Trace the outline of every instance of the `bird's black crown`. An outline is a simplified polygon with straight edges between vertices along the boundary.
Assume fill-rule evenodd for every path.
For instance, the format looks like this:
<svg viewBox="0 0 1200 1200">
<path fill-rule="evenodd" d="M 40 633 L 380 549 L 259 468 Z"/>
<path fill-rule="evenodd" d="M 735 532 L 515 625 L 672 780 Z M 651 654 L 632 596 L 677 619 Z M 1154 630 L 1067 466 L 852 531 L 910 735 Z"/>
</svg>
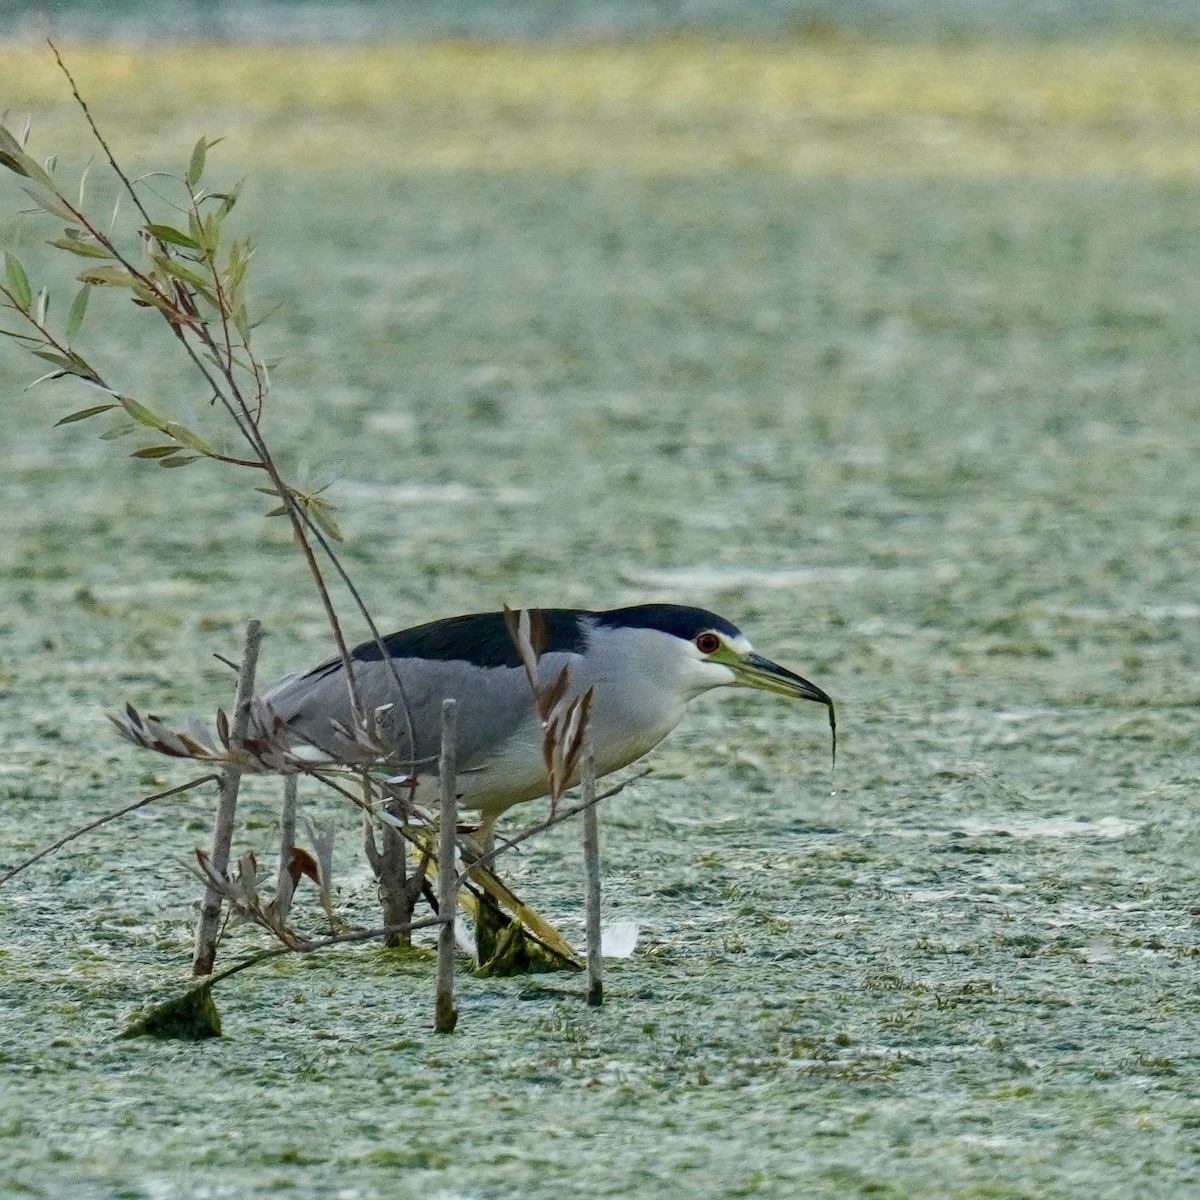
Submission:
<svg viewBox="0 0 1200 1200">
<path fill-rule="evenodd" d="M 692 640 L 700 633 L 711 630 L 732 638 L 741 637 L 741 632 L 733 624 L 713 612 L 701 608 L 662 603 L 651 603 L 590 614 L 597 624 L 609 627 L 641 628 L 658 630 L 688 641 Z"/>
</svg>

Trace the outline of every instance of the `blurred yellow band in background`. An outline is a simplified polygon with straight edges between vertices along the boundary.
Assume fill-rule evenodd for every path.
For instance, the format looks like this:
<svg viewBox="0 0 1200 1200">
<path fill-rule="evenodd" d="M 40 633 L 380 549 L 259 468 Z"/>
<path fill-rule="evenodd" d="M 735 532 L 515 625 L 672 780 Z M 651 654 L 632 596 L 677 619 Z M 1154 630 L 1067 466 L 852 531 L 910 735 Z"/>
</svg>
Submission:
<svg viewBox="0 0 1200 1200">
<path fill-rule="evenodd" d="M 803 176 L 975 176 L 1192 178 L 1200 173 L 1200 46 L 1119 43 L 893 45 L 848 41 L 782 43 L 665 39 L 623 43 L 396 42 L 361 45 L 190 43 L 137 47 L 63 43 L 60 48 L 101 128 L 124 158 L 141 165 L 175 163 L 200 134 L 226 137 L 221 160 L 241 166 L 328 171 L 612 171 L 676 176 L 761 169 Z M 91 155 L 86 127 L 44 42 L 0 45 L 0 71 L 10 126 L 33 117 L 32 152 Z"/>
</svg>

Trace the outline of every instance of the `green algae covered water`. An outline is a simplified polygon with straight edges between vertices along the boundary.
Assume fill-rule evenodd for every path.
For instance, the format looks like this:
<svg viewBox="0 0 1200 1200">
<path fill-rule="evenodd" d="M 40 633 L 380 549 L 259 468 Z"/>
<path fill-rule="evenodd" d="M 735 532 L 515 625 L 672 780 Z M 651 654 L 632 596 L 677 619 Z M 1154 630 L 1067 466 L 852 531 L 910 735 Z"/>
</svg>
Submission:
<svg viewBox="0 0 1200 1200">
<path fill-rule="evenodd" d="M 605 1007 L 587 1010 L 577 976 L 461 980 L 458 1033 L 432 1033 L 432 961 L 365 946 L 246 971 L 216 991 L 226 1036 L 203 1045 L 114 1040 L 132 1011 L 183 986 L 197 886 L 184 864 L 207 834 L 207 799 L 169 800 L 76 843 L 0 889 L 0 1193 L 44 1197 L 637 1197 L 1180 1197 L 1200 1189 L 1197 723 L 1200 186 L 1145 178 L 798 178 L 764 170 L 667 177 L 473 170 L 356 176 L 266 173 L 251 182 L 245 219 L 260 234 L 259 303 L 282 305 L 262 336 L 278 356 L 276 428 L 281 454 L 338 502 L 349 567 L 386 626 L 505 603 L 603 606 L 657 597 L 711 606 L 742 625 L 762 650 L 824 686 L 839 703 L 839 757 L 832 775 L 822 712 L 751 694 L 708 695 L 652 758 L 654 769 L 603 811 L 606 916 L 640 922 L 638 953 L 608 966 Z M 5 347 L 0 560 L 0 861 L 11 865 L 71 827 L 187 775 L 118 743 L 102 714 L 126 701 L 171 715 L 229 704 L 229 673 L 211 654 L 236 655 L 245 618 L 265 620 L 264 675 L 276 676 L 328 651 L 318 607 L 282 531 L 259 517 L 259 499 L 209 472 L 128 465 L 84 425 L 53 429 L 55 396 L 19 393 L 29 368 Z M 505 863 L 520 894 L 582 940 L 578 831 L 560 828 Z M 143 395 L 194 393 L 132 315 L 91 311 Z M 308 814 L 337 826 L 338 905 L 352 920 L 374 919 L 354 813 L 309 794 Z M 261 784 L 247 791 L 237 846 L 270 855 L 276 798 Z M 225 956 L 261 944 L 252 930 L 234 929 Z M 309 897 L 297 919 L 317 930 L 321 914 Z"/>
</svg>

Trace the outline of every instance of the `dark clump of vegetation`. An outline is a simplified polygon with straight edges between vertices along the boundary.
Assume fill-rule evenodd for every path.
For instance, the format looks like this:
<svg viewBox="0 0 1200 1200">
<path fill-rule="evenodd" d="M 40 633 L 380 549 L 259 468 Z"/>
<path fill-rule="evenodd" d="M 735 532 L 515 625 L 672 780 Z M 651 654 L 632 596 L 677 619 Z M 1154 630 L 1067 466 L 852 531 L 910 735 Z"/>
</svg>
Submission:
<svg viewBox="0 0 1200 1200">
<path fill-rule="evenodd" d="M 171 997 L 132 1018 L 120 1038 L 148 1037 L 166 1040 L 200 1041 L 221 1036 L 222 1030 L 221 1019 L 212 994 L 213 981 L 207 979 L 178 995 Z"/>
</svg>

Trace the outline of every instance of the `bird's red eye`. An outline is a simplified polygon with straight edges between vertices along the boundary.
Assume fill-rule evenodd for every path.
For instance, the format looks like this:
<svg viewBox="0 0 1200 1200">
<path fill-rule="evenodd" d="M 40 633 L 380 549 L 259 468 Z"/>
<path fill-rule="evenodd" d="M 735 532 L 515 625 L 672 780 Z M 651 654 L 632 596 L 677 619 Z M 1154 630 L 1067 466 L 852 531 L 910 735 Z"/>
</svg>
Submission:
<svg viewBox="0 0 1200 1200">
<path fill-rule="evenodd" d="M 708 655 L 717 651 L 721 644 L 719 637 L 714 632 L 703 632 L 696 637 L 695 642 L 696 647 L 704 654 Z"/>
</svg>

